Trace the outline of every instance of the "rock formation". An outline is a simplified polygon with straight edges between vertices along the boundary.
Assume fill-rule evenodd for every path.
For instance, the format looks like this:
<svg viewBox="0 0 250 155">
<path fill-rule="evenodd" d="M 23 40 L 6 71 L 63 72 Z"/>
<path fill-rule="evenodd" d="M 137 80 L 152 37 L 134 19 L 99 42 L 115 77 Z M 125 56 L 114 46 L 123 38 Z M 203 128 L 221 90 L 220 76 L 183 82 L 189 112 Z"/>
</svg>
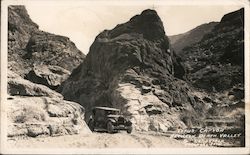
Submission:
<svg viewBox="0 0 250 155">
<path fill-rule="evenodd" d="M 56 65 L 61 67 L 71 72 L 74 68 L 78 66 L 83 60 L 85 56 L 81 51 L 77 49 L 74 43 L 69 40 L 69 38 L 62 36 L 52 34 L 41 31 L 37 31 L 32 35 L 27 44 L 26 48 L 25 48 L 27 52 L 24 56 L 24 58 L 30 61 L 34 64 L 36 64 L 41 65 L 39 64 L 48 65 Z"/>
<path fill-rule="evenodd" d="M 63 96 L 56 92 L 43 85 L 33 83 L 29 81 L 24 79 L 18 75 L 10 71 L 8 73 L 8 94 L 12 96 L 8 96 L 8 115 L 7 113 L 8 121 L 8 137 L 19 136 L 28 136 L 35 137 L 40 135 L 55 136 L 69 134 L 76 134 L 80 132 L 90 132 L 84 121 L 84 114 L 85 110 L 82 106 L 76 103 L 63 100 Z"/>
<path fill-rule="evenodd" d="M 145 10 L 139 15 L 132 17 L 128 22 L 118 25 L 113 30 L 105 30 L 96 37 L 86 58 L 80 52 L 68 38 L 40 31 L 36 24 L 32 22 L 23 6 L 9 6 L 8 70 L 8 77 L 9 109 L 8 114 L 9 136 L 25 135 L 35 137 L 41 135 L 48 135 L 53 136 L 67 134 L 74 134 L 83 131 L 89 132 L 83 120 L 88 121 L 91 109 L 95 106 L 108 106 L 121 109 L 122 113 L 132 120 L 134 129 L 138 131 L 150 131 L 165 132 L 181 128 L 206 126 L 206 120 L 216 117 L 220 119 L 226 117 L 237 122 L 234 127 L 241 127 L 244 122 L 244 68 L 243 9 L 226 15 L 222 19 L 214 28 L 201 39 L 202 33 L 198 33 L 198 39 L 191 40 L 192 46 L 184 47 L 180 53 L 176 54 L 172 49 L 160 18 L 154 10 Z"/>
<path fill-rule="evenodd" d="M 220 22 L 213 28 L 211 32 L 207 34 L 198 42 L 184 48 L 180 53 L 180 64 L 183 64 L 185 72 L 185 79 L 190 85 L 194 86 L 198 95 L 202 101 L 210 103 L 210 107 L 206 113 L 206 118 L 203 122 L 210 122 L 205 126 L 221 126 L 225 128 L 229 128 L 234 130 L 241 133 L 241 145 L 244 146 L 245 126 L 245 105 L 244 82 L 244 8 L 224 15 Z M 225 122 L 231 122 L 226 125 Z"/>
<path fill-rule="evenodd" d="M 240 8 L 240 10 L 224 15 L 219 24 L 216 25 L 212 31 L 203 37 L 201 41 L 188 47 L 185 47 L 181 53 L 181 57 L 187 72 L 187 80 L 191 82 L 195 87 L 202 88 L 208 91 L 221 91 L 229 89 L 238 84 L 244 85 L 244 10 Z"/>
<path fill-rule="evenodd" d="M 38 66 L 34 66 L 32 70 L 27 74 L 26 73 L 25 79 L 27 79 L 35 83 L 44 85 L 50 88 L 51 89 L 55 90 L 61 83 L 67 79 L 70 74 L 70 72 L 69 71 L 58 66 L 44 65 L 36 65 Z"/>
<path fill-rule="evenodd" d="M 139 15 L 134 16 L 126 23 L 118 25 L 112 30 L 105 30 L 97 36 L 94 42 L 90 47 L 90 51 L 86 57 L 85 61 L 73 71 L 68 80 L 65 81 L 59 89 L 65 99 L 78 102 L 86 108 L 86 119 L 87 121 L 90 109 L 94 106 L 109 106 L 121 109 L 123 113 L 130 117 L 136 130 L 145 131 L 151 130 L 164 132 L 168 130 L 172 130 L 176 128 L 181 128 L 201 123 L 195 118 L 202 117 L 203 110 L 208 106 L 204 103 L 198 103 L 195 99 L 190 87 L 183 81 L 175 77 L 175 69 L 182 66 L 174 67 L 178 63 L 174 57 L 173 51 L 170 49 L 168 37 L 165 34 L 162 22 L 157 14 L 155 10 L 145 10 Z"/>
<path fill-rule="evenodd" d="M 9 103 L 8 106 L 8 112 L 7 116 L 8 120 L 8 137 L 25 136 L 36 137 L 40 135 L 47 136 L 57 136 L 71 134 L 77 134 L 81 132 L 90 133 L 90 131 L 83 120 L 84 116 L 84 108 L 78 104 L 73 102 L 66 101 L 62 99 L 58 98 L 44 97 L 46 96 L 40 97 L 30 97 L 16 96 L 12 96 L 8 98 Z"/>
<path fill-rule="evenodd" d="M 85 111 L 83 107 L 77 103 L 63 100 L 63 96 L 52 89 L 56 89 L 69 75 L 72 70 L 83 61 L 85 55 L 81 53 L 69 39 L 69 38 L 52 34 L 39 30 L 37 25 L 30 19 L 24 6 L 9 6 L 8 9 L 8 92 L 9 96 L 7 105 L 8 109 L 7 117 L 8 117 L 8 137 L 25 136 L 29 136 L 34 137 L 42 135 L 49 136 L 56 136 L 68 134 L 76 134 L 80 132 L 90 132 L 84 121 L 84 115 Z"/>
<path fill-rule="evenodd" d="M 54 91 L 43 85 L 33 83 L 29 81 L 24 79 L 15 73 L 11 71 L 8 71 L 8 94 L 11 95 L 16 96 L 14 95 L 23 96 L 45 96 L 59 98 L 63 98 L 62 95 Z"/>
<path fill-rule="evenodd" d="M 192 46 L 192 44 L 198 43 L 206 34 L 210 33 L 213 28 L 219 23 L 217 22 L 212 22 L 204 24 L 203 24 L 185 33 L 171 36 L 169 36 L 170 42 L 172 47 L 178 55 L 181 51 L 182 51 L 182 49 L 188 46 Z"/>
<path fill-rule="evenodd" d="M 33 22 L 30 18 L 24 6 L 9 6 L 8 9 L 8 62 L 9 60 L 8 67 L 9 69 L 15 72 L 23 77 L 31 70 L 37 65 L 50 65 L 62 67 L 70 72 L 82 62 L 85 56 L 82 52 L 77 49 L 74 43 L 69 40 L 69 38 L 44 32 L 38 29 L 38 25 Z"/>
</svg>

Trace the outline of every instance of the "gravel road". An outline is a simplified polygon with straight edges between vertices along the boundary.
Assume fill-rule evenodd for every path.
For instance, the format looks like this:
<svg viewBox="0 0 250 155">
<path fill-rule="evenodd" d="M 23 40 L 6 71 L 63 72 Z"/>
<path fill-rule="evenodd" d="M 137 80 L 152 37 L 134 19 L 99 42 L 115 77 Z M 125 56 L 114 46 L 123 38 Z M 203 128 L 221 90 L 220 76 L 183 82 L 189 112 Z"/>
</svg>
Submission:
<svg viewBox="0 0 250 155">
<path fill-rule="evenodd" d="M 13 139 L 9 138 L 7 144 L 9 147 L 24 148 L 151 148 L 182 147 L 191 147 L 186 144 L 180 141 L 170 138 L 166 136 L 154 134 L 147 134 L 137 133 L 127 134 L 126 132 L 122 132 L 113 134 L 103 133 L 93 132 L 95 133 L 88 134 L 68 135 L 56 137 L 47 137 L 25 138 L 18 138 Z"/>
</svg>

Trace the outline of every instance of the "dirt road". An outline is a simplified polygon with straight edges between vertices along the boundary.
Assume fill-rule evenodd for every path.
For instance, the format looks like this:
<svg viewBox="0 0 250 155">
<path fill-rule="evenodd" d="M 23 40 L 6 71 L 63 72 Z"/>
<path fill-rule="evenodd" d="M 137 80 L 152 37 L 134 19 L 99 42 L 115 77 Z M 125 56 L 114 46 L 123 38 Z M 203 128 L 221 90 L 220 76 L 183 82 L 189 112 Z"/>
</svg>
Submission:
<svg viewBox="0 0 250 155">
<path fill-rule="evenodd" d="M 8 147 L 27 148 L 156 148 L 177 147 L 191 147 L 186 144 L 182 142 L 165 136 L 136 133 L 128 134 L 124 132 L 113 134 L 104 133 L 100 133 L 94 132 L 95 133 L 87 134 L 70 135 L 55 137 L 46 137 L 19 139 L 8 139 Z"/>
</svg>

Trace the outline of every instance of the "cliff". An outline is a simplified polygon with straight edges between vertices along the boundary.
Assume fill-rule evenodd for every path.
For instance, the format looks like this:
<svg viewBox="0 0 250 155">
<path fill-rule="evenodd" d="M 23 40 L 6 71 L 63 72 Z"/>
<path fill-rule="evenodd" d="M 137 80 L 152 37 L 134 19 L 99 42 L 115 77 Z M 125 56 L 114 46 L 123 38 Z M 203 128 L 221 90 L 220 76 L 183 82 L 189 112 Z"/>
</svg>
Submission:
<svg viewBox="0 0 250 155">
<path fill-rule="evenodd" d="M 57 136 L 69 134 L 77 134 L 81 132 L 91 133 L 90 132 L 84 121 L 84 115 L 85 111 L 83 107 L 77 103 L 64 100 L 62 95 L 52 90 L 57 88 L 69 75 L 74 68 L 83 61 L 85 55 L 80 52 L 69 38 L 44 32 L 39 29 L 38 25 L 31 20 L 24 6 L 13 6 L 8 6 L 8 96 L 8 100 L 7 105 L 8 109 L 7 113 L 8 129 L 8 137 L 31 136 L 29 137 L 46 136 Z"/>
<path fill-rule="evenodd" d="M 8 67 L 9 69 L 17 73 L 23 77 L 36 65 L 52 65 L 61 67 L 68 70 L 70 72 L 82 62 L 85 56 L 81 51 L 79 51 L 73 42 L 71 42 L 69 38 L 62 36 L 56 35 L 39 30 L 38 25 L 33 22 L 30 18 L 24 6 L 9 6 L 8 9 L 8 62 L 9 60 Z"/>
<path fill-rule="evenodd" d="M 151 130 L 156 131 L 165 131 L 177 128 L 183 128 L 186 126 L 191 126 L 200 122 L 195 119 L 198 115 L 202 118 L 202 112 L 206 107 L 205 103 L 196 101 L 192 92 L 189 86 L 183 81 L 175 77 L 175 65 L 177 64 L 174 53 L 170 48 L 169 41 L 165 34 L 162 22 L 157 14 L 155 10 L 145 10 L 139 15 L 134 16 L 126 23 L 117 25 L 113 30 L 105 30 L 97 36 L 94 42 L 90 47 L 90 51 L 86 57 L 85 61 L 73 71 L 69 78 L 60 86 L 60 91 L 66 99 L 78 102 L 86 108 L 86 121 L 88 120 L 89 112 L 93 106 L 109 106 L 118 108 L 131 119 L 136 130 L 147 131 Z M 203 109 L 199 108 L 203 105 Z"/>
<path fill-rule="evenodd" d="M 234 12 L 224 15 L 219 24 L 216 25 L 212 31 L 203 37 L 201 41 L 189 47 L 184 48 L 181 54 L 181 57 L 187 72 L 187 80 L 191 82 L 196 87 L 204 89 L 208 91 L 221 91 L 232 88 L 233 86 L 240 85 L 244 85 L 244 11 L 245 10 L 241 9 Z"/>
</svg>

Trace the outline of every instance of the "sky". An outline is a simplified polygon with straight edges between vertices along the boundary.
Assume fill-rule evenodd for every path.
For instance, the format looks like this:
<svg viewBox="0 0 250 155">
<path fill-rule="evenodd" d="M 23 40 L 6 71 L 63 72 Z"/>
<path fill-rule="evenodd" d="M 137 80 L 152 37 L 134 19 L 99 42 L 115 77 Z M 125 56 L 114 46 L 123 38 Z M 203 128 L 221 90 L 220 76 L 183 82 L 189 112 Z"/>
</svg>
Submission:
<svg viewBox="0 0 250 155">
<path fill-rule="evenodd" d="M 170 5 L 172 6 L 164 5 L 119 5 L 115 6 L 111 5 L 56 5 L 57 4 L 51 5 L 29 5 L 25 5 L 29 15 L 34 22 L 38 24 L 40 29 L 51 33 L 69 37 L 83 53 L 87 54 L 92 43 L 97 35 L 105 29 L 113 29 L 117 25 L 128 21 L 130 18 L 146 9 L 155 9 L 162 20 L 165 30 L 167 36 L 174 35 L 186 32 L 202 24 L 214 21 L 220 21 L 223 15 L 241 8 L 239 5 L 213 5 L 209 6 L 205 5 Z"/>
</svg>

